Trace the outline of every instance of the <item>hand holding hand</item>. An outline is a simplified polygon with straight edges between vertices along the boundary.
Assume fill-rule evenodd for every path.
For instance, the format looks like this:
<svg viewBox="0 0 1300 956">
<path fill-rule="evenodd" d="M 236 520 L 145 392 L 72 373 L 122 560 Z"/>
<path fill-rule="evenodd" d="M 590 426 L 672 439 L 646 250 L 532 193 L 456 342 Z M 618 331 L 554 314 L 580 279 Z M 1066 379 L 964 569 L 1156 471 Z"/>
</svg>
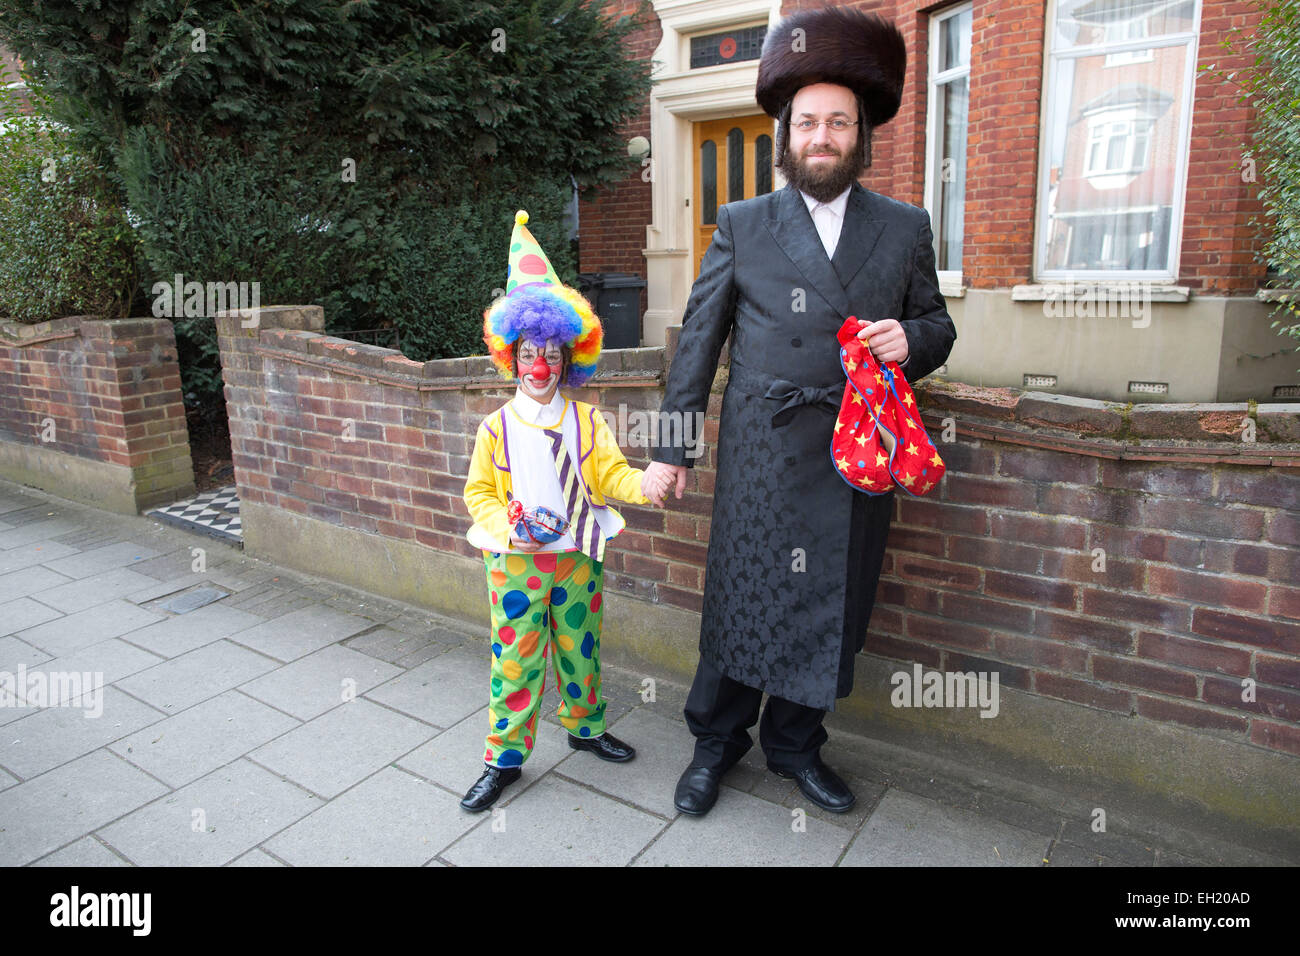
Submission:
<svg viewBox="0 0 1300 956">
<path fill-rule="evenodd" d="M 651 462 L 645 471 L 642 481 L 642 493 L 657 507 L 664 507 L 666 496 L 670 488 L 675 487 L 676 498 L 681 498 L 685 488 L 687 470 L 685 466 L 676 466 L 658 462 Z"/>
<path fill-rule="evenodd" d="M 858 319 L 863 327 L 857 334 L 858 339 L 866 340 L 871 353 L 881 365 L 891 361 L 902 363 L 908 356 L 909 351 L 905 333 L 899 321 L 895 319 L 886 319 L 874 322 Z"/>
</svg>

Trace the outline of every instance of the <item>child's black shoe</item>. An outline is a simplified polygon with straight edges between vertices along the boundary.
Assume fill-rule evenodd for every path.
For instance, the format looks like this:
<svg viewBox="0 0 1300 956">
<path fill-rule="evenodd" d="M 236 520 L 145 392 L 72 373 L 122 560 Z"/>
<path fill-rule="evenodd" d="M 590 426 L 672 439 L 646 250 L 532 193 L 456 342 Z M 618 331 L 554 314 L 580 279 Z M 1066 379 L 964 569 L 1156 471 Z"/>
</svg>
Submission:
<svg viewBox="0 0 1300 956">
<path fill-rule="evenodd" d="M 521 768 L 500 768 L 488 765 L 478 780 L 470 789 L 460 804 L 465 809 L 472 812 L 479 812 L 487 809 L 499 798 L 505 787 L 519 779 L 521 775 Z"/>
</svg>

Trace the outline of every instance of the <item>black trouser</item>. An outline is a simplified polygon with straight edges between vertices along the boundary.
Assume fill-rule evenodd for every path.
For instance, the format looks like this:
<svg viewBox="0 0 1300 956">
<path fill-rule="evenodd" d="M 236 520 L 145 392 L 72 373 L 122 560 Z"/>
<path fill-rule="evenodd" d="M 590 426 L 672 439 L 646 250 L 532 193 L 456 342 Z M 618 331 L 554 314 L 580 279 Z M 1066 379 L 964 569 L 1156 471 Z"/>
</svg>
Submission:
<svg viewBox="0 0 1300 956">
<path fill-rule="evenodd" d="M 753 746 L 748 730 L 758 719 L 763 692 L 728 678 L 701 658 L 687 701 L 684 713 L 689 728 L 697 739 L 692 764 L 727 771 Z M 760 744 L 770 764 L 784 770 L 797 770 L 811 765 L 816 759 L 819 748 L 828 739 L 822 724 L 825 711 L 776 697 L 769 697 L 762 714 Z"/>
</svg>

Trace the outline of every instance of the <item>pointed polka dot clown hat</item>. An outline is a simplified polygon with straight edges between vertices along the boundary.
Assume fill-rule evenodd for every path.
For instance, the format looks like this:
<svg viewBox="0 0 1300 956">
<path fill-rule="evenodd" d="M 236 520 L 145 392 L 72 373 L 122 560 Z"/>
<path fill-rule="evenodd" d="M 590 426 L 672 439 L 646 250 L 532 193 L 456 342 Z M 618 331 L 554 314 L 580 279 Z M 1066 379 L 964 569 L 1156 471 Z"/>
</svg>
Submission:
<svg viewBox="0 0 1300 956">
<path fill-rule="evenodd" d="M 508 257 L 509 265 L 505 295 L 493 302 L 484 313 L 484 340 L 494 364 L 505 378 L 515 379 L 514 345 L 521 339 L 543 347 L 547 341 L 555 340 L 571 349 L 571 358 L 561 384 L 570 387 L 581 386 L 595 372 L 603 338 L 601 323 L 588 301 L 576 290 L 561 283 L 549 260 L 527 227 L 528 214 L 522 210 L 516 213 Z"/>
</svg>

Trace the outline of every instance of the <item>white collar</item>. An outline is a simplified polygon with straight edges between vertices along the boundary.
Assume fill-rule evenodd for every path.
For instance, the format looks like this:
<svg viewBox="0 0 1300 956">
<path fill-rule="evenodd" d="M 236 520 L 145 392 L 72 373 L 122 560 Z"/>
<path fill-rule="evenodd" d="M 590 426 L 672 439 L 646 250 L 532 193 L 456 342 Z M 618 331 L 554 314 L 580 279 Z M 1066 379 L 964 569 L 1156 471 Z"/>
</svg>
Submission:
<svg viewBox="0 0 1300 956">
<path fill-rule="evenodd" d="M 518 387 L 512 403 L 517 414 L 525 421 L 545 427 L 553 427 L 561 421 L 565 405 L 565 399 L 558 387 L 548 404 L 543 405 L 525 393 L 522 387 Z"/>
<path fill-rule="evenodd" d="M 823 204 L 808 194 L 800 191 L 803 198 L 811 215 L 814 208 L 819 205 L 824 205 L 833 212 L 838 218 L 843 219 L 846 209 L 849 194 L 852 190 L 852 183 L 842 193 L 828 203 Z"/>
</svg>

